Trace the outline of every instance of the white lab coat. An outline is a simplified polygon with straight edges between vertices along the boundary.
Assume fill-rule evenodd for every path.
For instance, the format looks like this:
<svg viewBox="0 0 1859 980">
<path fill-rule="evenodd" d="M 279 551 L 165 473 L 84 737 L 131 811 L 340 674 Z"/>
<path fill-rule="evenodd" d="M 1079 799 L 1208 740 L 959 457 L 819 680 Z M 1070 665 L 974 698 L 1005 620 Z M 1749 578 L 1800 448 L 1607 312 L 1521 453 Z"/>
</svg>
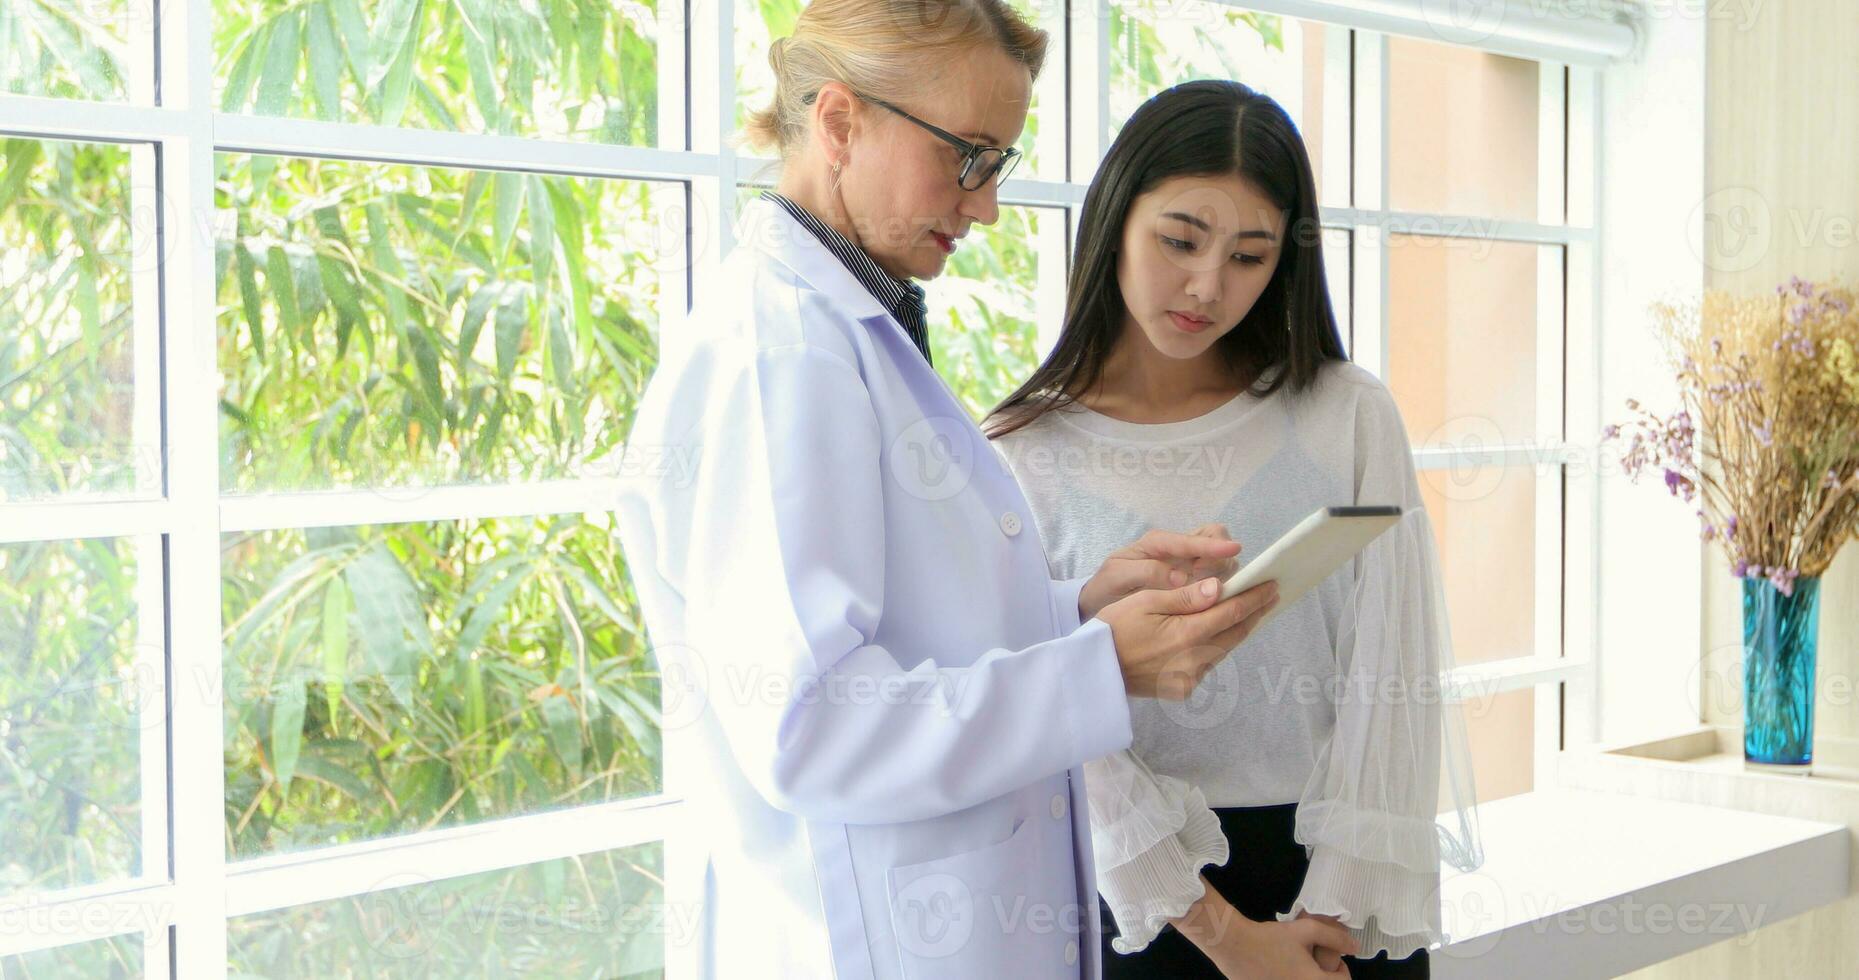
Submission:
<svg viewBox="0 0 1859 980">
<path fill-rule="evenodd" d="M 1129 712 L 1109 628 L 1099 619 L 1080 625 L 1076 601 L 1084 580 L 1053 582 L 1027 503 L 1007 468 L 898 323 L 830 252 L 777 205 L 758 199 L 747 206 L 741 243 L 724 262 L 722 283 L 700 299 L 689 322 L 661 339 L 661 358 L 629 437 L 619 515 L 625 554 L 665 680 L 668 788 L 691 801 L 668 846 L 668 959 L 693 958 L 698 977 L 1096 979 L 1100 975 L 1097 902 L 1082 762 L 1130 746 Z"/>
</svg>

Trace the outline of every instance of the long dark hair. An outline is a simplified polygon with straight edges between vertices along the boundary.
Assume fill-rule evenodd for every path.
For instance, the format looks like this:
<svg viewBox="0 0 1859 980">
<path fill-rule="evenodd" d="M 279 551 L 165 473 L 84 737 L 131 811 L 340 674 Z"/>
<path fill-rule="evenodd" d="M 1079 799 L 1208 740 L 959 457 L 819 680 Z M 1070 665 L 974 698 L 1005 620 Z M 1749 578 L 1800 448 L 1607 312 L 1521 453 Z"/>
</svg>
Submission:
<svg viewBox="0 0 1859 980">
<path fill-rule="evenodd" d="M 1288 384 L 1295 394 L 1314 382 L 1323 360 L 1347 360 L 1327 291 L 1314 179 L 1306 148 L 1292 121 L 1276 101 L 1236 81 L 1202 80 L 1179 84 L 1152 97 L 1133 114 L 1117 136 L 1091 184 L 1082 207 L 1061 335 L 1052 351 L 1030 378 L 990 413 L 983 425 L 990 439 L 1005 435 L 1064 405 L 1096 383 L 1129 315 L 1117 281 L 1115 253 L 1133 199 L 1172 177 L 1238 175 L 1254 185 L 1288 217 L 1284 251 L 1268 285 L 1238 326 L 1217 340 L 1216 348 L 1252 393 L 1267 396 Z"/>
</svg>

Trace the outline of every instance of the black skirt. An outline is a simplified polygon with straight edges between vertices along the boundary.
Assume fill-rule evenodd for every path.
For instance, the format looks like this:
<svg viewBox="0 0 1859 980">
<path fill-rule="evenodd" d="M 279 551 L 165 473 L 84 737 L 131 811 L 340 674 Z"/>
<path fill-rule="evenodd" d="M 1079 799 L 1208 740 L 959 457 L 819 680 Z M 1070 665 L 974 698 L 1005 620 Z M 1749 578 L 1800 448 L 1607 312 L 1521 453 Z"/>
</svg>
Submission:
<svg viewBox="0 0 1859 980">
<path fill-rule="evenodd" d="M 1309 863 L 1303 846 L 1294 839 L 1296 804 L 1255 807 L 1214 808 L 1233 855 L 1224 866 L 1206 866 L 1201 871 L 1216 891 L 1242 914 L 1255 921 L 1275 921 L 1277 913 L 1289 911 L 1301 889 Z M 1104 980 L 1137 980 L 1141 978 L 1221 978 L 1222 974 L 1201 951 L 1172 927 L 1164 928 L 1148 946 L 1133 955 L 1114 952 L 1109 942 L 1119 934 L 1109 906 L 1100 899 Z M 1401 960 L 1389 960 L 1385 950 L 1370 960 L 1344 956 L 1352 980 L 1424 980 L 1430 976 L 1428 952 L 1422 949 Z"/>
</svg>

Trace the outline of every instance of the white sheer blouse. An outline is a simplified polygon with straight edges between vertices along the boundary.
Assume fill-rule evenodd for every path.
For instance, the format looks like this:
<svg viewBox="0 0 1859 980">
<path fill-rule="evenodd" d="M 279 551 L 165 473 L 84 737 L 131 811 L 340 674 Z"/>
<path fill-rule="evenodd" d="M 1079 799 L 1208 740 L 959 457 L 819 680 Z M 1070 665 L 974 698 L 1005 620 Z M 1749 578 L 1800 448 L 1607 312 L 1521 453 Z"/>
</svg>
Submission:
<svg viewBox="0 0 1859 980">
<path fill-rule="evenodd" d="M 1119 952 L 1139 950 L 1203 894 L 1200 868 L 1246 857 L 1247 841 L 1226 841 L 1212 807 L 1297 803 L 1295 834 L 1312 862 L 1288 920 L 1301 911 L 1338 916 L 1350 928 L 1366 957 L 1386 949 L 1394 959 L 1443 943 L 1438 896 L 1441 860 L 1466 870 L 1482 862 L 1462 717 L 1443 697 L 1442 678 L 1453 662 L 1433 529 L 1417 481 L 1404 424 L 1385 385 L 1353 363 L 1331 362 L 1304 394 L 1242 395 L 1198 419 L 1139 425 L 1071 405 L 993 443 L 1027 493 L 1055 579 L 1088 574 L 1111 552 L 1151 528 L 1186 530 L 1219 520 L 1243 546 L 1242 563 L 1318 507 L 1353 503 L 1403 505 L 1404 519 L 1306 597 L 1283 610 L 1222 662 L 1187 703 L 1132 698 L 1133 746 L 1085 765 L 1099 889 L 1117 919 Z"/>
</svg>

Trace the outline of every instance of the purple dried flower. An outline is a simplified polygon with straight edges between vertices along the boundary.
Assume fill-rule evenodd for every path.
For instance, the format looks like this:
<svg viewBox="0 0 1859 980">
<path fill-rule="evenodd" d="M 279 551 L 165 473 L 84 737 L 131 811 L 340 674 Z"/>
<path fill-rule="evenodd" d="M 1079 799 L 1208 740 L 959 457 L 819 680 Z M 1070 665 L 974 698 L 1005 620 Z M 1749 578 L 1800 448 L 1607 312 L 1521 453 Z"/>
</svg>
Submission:
<svg viewBox="0 0 1859 980">
<path fill-rule="evenodd" d="M 1732 570 L 1734 577 L 1741 578 L 1747 577 L 1750 570 L 1750 566 L 1747 560 L 1742 558 L 1738 558 L 1735 563 Z"/>
</svg>

